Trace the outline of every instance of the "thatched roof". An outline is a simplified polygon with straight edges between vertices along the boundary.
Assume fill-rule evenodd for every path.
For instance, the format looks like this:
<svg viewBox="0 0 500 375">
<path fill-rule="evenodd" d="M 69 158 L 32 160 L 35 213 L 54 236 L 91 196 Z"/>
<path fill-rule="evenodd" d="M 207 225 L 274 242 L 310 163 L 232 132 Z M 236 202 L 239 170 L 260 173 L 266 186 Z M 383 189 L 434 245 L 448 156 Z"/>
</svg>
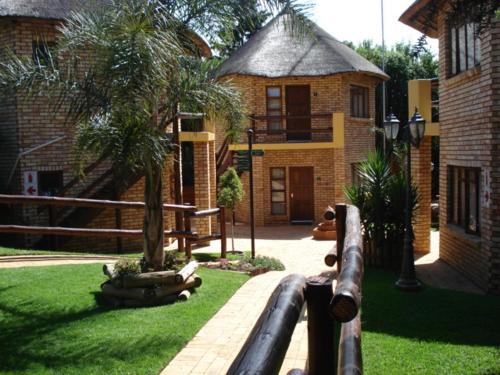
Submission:
<svg viewBox="0 0 500 375">
<path fill-rule="evenodd" d="M 385 80 L 389 78 L 383 71 L 316 25 L 312 24 L 312 35 L 300 38 L 292 33 L 286 23 L 286 16 L 282 15 L 275 18 L 257 33 L 221 65 L 218 71 L 218 77 L 230 75 L 248 75 L 268 77 L 272 78 L 294 76 L 323 76 L 349 72 L 357 72 L 369 74 Z"/>
<path fill-rule="evenodd" d="M 433 9 L 432 5 L 439 5 L 439 0 L 417 0 L 400 16 L 399 21 L 430 37 L 434 38 L 438 38 L 437 15 Z"/>
<path fill-rule="evenodd" d="M 59 20 L 63 19 L 69 16 L 71 11 L 80 10 L 90 10 L 96 7 L 101 7 L 108 2 L 106 0 L 0 0 L 0 17 L 22 17 Z"/>
<path fill-rule="evenodd" d="M 33 18 L 51 20 L 62 20 L 70 16 L 72 11 L 91 11 L 95 9 L 101 9 L 111 2 L 108 0 L 0 0 L 0 17 L 14 17 Z M 192 37 L 195 43 L 200 49 L 203 55 L 209 57 L 212 55 L 210 47 L 206 41 L 197 34 L 192 31 Z"/>
</svg>

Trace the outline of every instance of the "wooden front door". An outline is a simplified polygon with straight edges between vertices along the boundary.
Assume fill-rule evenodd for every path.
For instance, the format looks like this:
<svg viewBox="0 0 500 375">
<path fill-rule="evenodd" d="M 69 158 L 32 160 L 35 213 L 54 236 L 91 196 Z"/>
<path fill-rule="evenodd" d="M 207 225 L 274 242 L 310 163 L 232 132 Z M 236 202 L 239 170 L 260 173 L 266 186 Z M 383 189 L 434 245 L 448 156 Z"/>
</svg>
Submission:
<svg viewBox="0 0 500 375">
<path fill-rule="evenodd" d="M 311 128 L 311 120 L 310 85 L 291 85 L 286 87 L 286 112 L 287 116 L 286 125 L 286 130 L 306 130 L 305 132 L 287 132 L 287 140 L 311 140 L 311 133 L 306 131 Z"/>
<path fill-rule="evenodd" d="M 310 221 L 314 220 L 314 174 L 313 167 L 290 167 L 289 171 L 290 195 L 290 217 L 291 221 Z"/>
</svg>

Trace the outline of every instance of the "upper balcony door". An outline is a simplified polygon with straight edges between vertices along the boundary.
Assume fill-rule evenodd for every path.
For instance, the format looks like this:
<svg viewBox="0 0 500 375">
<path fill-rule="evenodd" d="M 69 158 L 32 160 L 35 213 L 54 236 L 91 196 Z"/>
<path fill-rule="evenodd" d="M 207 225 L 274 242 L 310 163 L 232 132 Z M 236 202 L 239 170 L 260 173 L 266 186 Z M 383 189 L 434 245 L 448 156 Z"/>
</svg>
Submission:
<svg viewBox="0 0 500 375">
<path fill-rule="evenodd" d="M 310 85 L 291 85 L 286 87 L 285 93 L 286 99 L 286 119 L 287 141 L 292 141 L 311 140 L 311 132 L 306 130 L 311 130 L 311 118 Z M 305 132 L 300 132 L 300 130 L 305 130 Z"/>
</svg>

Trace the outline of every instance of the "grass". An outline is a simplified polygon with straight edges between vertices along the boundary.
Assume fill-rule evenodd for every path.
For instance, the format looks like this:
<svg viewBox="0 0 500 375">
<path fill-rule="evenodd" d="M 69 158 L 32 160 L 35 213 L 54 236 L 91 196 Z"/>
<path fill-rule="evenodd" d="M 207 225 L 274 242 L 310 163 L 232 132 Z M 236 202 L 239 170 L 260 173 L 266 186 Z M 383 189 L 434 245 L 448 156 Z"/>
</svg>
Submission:
<svg viewBox="0 0 500 375">
<path fill-rule="evenodd" d="M 396 276 L 388 272 L 367 270 L 363 284 L 363 310 L 362 314 L 364 367 L 366 375 L 377 374 L 454 374 L 500 375 L 500 298 L 496 296 L 487 296 L 435 289 L 429 287 L 418 293 L 404 293 L 393 287 Z"/>
<path fill-rule="evenodd" d="M 247 279 L 247 275 L 200 268 L 199 273 L 203 280 L 203 284 L 188 302 L 152 308 L 109 310 L 96 305 L 95 294 L 99 289 L 99 284 L 105 280 L 99 264 L 41 267 L 31 267 L 0 270 L 0 373 L 33 374 L 157 374 Z"/>
<path fill-rule="evenodd" d="M 99 256 L 107 255 L 115 257 L 118 256 L 128 258 L 141 258 L 144 254 L 141 252 L 121 254 L 111 253 L 83 253 L 55 251 L 24 249 L 19 249 L 0 247 L 0 257 L 5 256 L 15 256 L 38 255 L 101 255 Z M 200 262 L 217 261 L 220 257 L 220 253 L 195 253 L 192 254 L 194 259 Z M 227 252 L 227 260 L 238 260 L 242 259 L 242 255 L 234 254 Z M 244 255 L 248 255 L 250 253 L 245 251 Z M 179 256 L 182 257 L 181 253 Z"/>
</svg>

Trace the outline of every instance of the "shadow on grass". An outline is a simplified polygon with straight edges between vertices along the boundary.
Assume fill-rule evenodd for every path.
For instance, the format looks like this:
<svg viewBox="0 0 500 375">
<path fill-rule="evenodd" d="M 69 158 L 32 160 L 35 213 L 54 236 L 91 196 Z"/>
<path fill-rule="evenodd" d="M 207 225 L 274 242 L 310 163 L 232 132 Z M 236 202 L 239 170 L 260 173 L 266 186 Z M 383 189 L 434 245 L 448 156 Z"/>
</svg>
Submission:
<svg viewBox="0 0 500 375">
<path fill-rule="evenodd" d="M 395 288 L 394 283 L 397 278 L 396 274 L 386 271 L 367 269 L 363 283 L 363 331 L 375 332 L 414 339 L 459 344 L 489 346 L 500 346 L 500 298 L 496 296 L 480 295 L 425 287 L 421 292 L 415 293 L 403 292 Z"/>
</svg>

